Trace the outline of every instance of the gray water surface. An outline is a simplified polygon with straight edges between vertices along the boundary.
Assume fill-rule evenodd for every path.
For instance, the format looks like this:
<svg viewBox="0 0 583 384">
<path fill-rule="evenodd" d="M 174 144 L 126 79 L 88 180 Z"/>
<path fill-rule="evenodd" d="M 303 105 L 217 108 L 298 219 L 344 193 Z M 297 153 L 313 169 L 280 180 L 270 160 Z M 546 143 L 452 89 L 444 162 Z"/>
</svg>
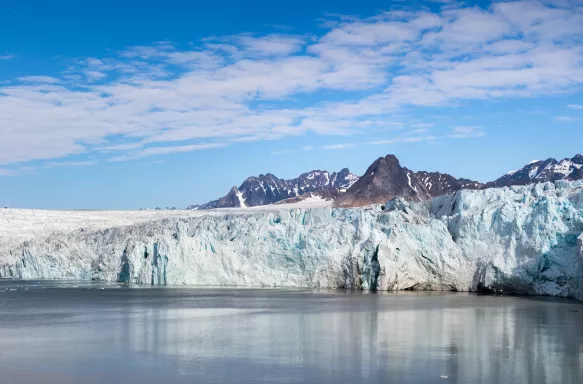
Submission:
<svg viewBox="0 0 583 384">
<path fill-rule="evenodd" d="M 543 298 L 477 296 L 459 293 L 388 293 L 372 294 L 344 291 L 219 289 L 181 288 L 129 288 L 124 286 L 81 283 L 0 281 L 0 383 L 385 383 L 583 383 L 583 304 L 573 301 Z"/>
</svg>

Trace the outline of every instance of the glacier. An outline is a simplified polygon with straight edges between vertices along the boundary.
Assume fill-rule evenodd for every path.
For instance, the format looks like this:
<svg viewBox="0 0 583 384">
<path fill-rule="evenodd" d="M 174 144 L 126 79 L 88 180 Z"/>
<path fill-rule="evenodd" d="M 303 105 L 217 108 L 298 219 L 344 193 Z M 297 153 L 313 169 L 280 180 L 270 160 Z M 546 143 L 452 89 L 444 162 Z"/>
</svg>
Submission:
<svg viewBox="0 0 583 384">
<path fill-rule="evenodd" d="M 583 181 L 559 181 L 525 186 L 461 191 L 414 204 L 398 198 L 384 205 L 359 208 L 304 208 L 249 211 L 225 210 L 197 216 L 179 215 L 105 228 L 83 228 L 38 235 L 0 247 L 0 277 L 26 279 L 68 279 L 112 281 L 142 284 L 229 286 L 351 288 L 369 290 L 440 290 L 496 292 L 567 297 L 583 300 Z"/>
</svg>

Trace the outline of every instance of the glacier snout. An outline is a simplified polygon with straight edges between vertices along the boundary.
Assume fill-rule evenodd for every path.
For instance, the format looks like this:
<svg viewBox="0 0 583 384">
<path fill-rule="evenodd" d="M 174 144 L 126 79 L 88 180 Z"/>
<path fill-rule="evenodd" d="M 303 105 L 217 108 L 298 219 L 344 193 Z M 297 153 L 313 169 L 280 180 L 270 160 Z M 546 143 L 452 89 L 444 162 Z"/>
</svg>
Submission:
<svg viewBox="0 0 583 384">
<path fill-rule="evenodd" d="M 0 276 L 33 279 L 90 279 L 145 284 L 185 284 L 208 285 L 353 288 L 387 290 L 418 289 L 470 291 L 486 290 L 583 298 L 581 283 L 583 275 L 583 182 L 557 182 L 528 186 L 460 192 L 413 204 L 401 200 L 388 202 L 384 211 L 379 207 L 343 209 L 321 208 L 242 213 L 235 211 L 195 217 L 180 216 L 91 231 L 82 229 L 34 237 L 0 252 Z"/>
</svg>

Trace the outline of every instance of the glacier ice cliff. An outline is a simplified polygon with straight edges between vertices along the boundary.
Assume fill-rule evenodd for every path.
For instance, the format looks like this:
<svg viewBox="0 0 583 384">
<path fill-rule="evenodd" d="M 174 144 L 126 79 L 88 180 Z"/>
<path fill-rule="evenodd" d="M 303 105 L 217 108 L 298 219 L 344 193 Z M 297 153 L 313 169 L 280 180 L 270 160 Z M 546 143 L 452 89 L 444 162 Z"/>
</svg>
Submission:
<svg viewBox="0 0 583 384">
<path fill-rule="evenodd" d="M 99 230 L 80 230 L 35 237 L 10 248 L 0 250 L 0 276 L 27 279 L 88 279 L 146 284 L 175 284 L 253 286 L 352 288 L 384 290 L 435 290 L 486 291 L 571 297 L 583 300 L 583 182 L 559 182 L 520 187 L 496 188 L 478 191 L 465 190 L 418 203 L 410 203 L 398 199 L 387 203 L 385 207 L 376 206 L 348 209 L 318 208 L 243 213 L 235 211 L 199 217 L 174 217 Z"/>
</svg>

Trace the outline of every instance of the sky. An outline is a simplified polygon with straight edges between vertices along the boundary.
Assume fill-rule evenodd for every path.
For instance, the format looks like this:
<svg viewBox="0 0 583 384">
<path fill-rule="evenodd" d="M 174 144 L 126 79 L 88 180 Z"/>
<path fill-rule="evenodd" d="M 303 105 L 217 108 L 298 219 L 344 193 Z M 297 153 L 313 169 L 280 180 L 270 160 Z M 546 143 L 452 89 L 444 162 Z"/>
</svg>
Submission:
<svg viewBox="0 0 583 384">
<path fill-rule="evenodd" d="M 345 167 L 360 175 L 377 158 L 392 152 L 410 169 L 445 172 L 485 183 L 536 159 L 572 157 L 583 150 L 583 0 L 516 1 L 496 2 L 342 0 L 246 1 L 228 0 L 211 2 L 166 0 L 137 2 L 56 0 L 3 0 L 0 4 L 0 206 L 55 209 L 136 209 L 142 207 L 182 207 L 219 198 L 247 177 L 269 172 L 286 179 L 317 168 L 335 172 Z"/>
</svg>

